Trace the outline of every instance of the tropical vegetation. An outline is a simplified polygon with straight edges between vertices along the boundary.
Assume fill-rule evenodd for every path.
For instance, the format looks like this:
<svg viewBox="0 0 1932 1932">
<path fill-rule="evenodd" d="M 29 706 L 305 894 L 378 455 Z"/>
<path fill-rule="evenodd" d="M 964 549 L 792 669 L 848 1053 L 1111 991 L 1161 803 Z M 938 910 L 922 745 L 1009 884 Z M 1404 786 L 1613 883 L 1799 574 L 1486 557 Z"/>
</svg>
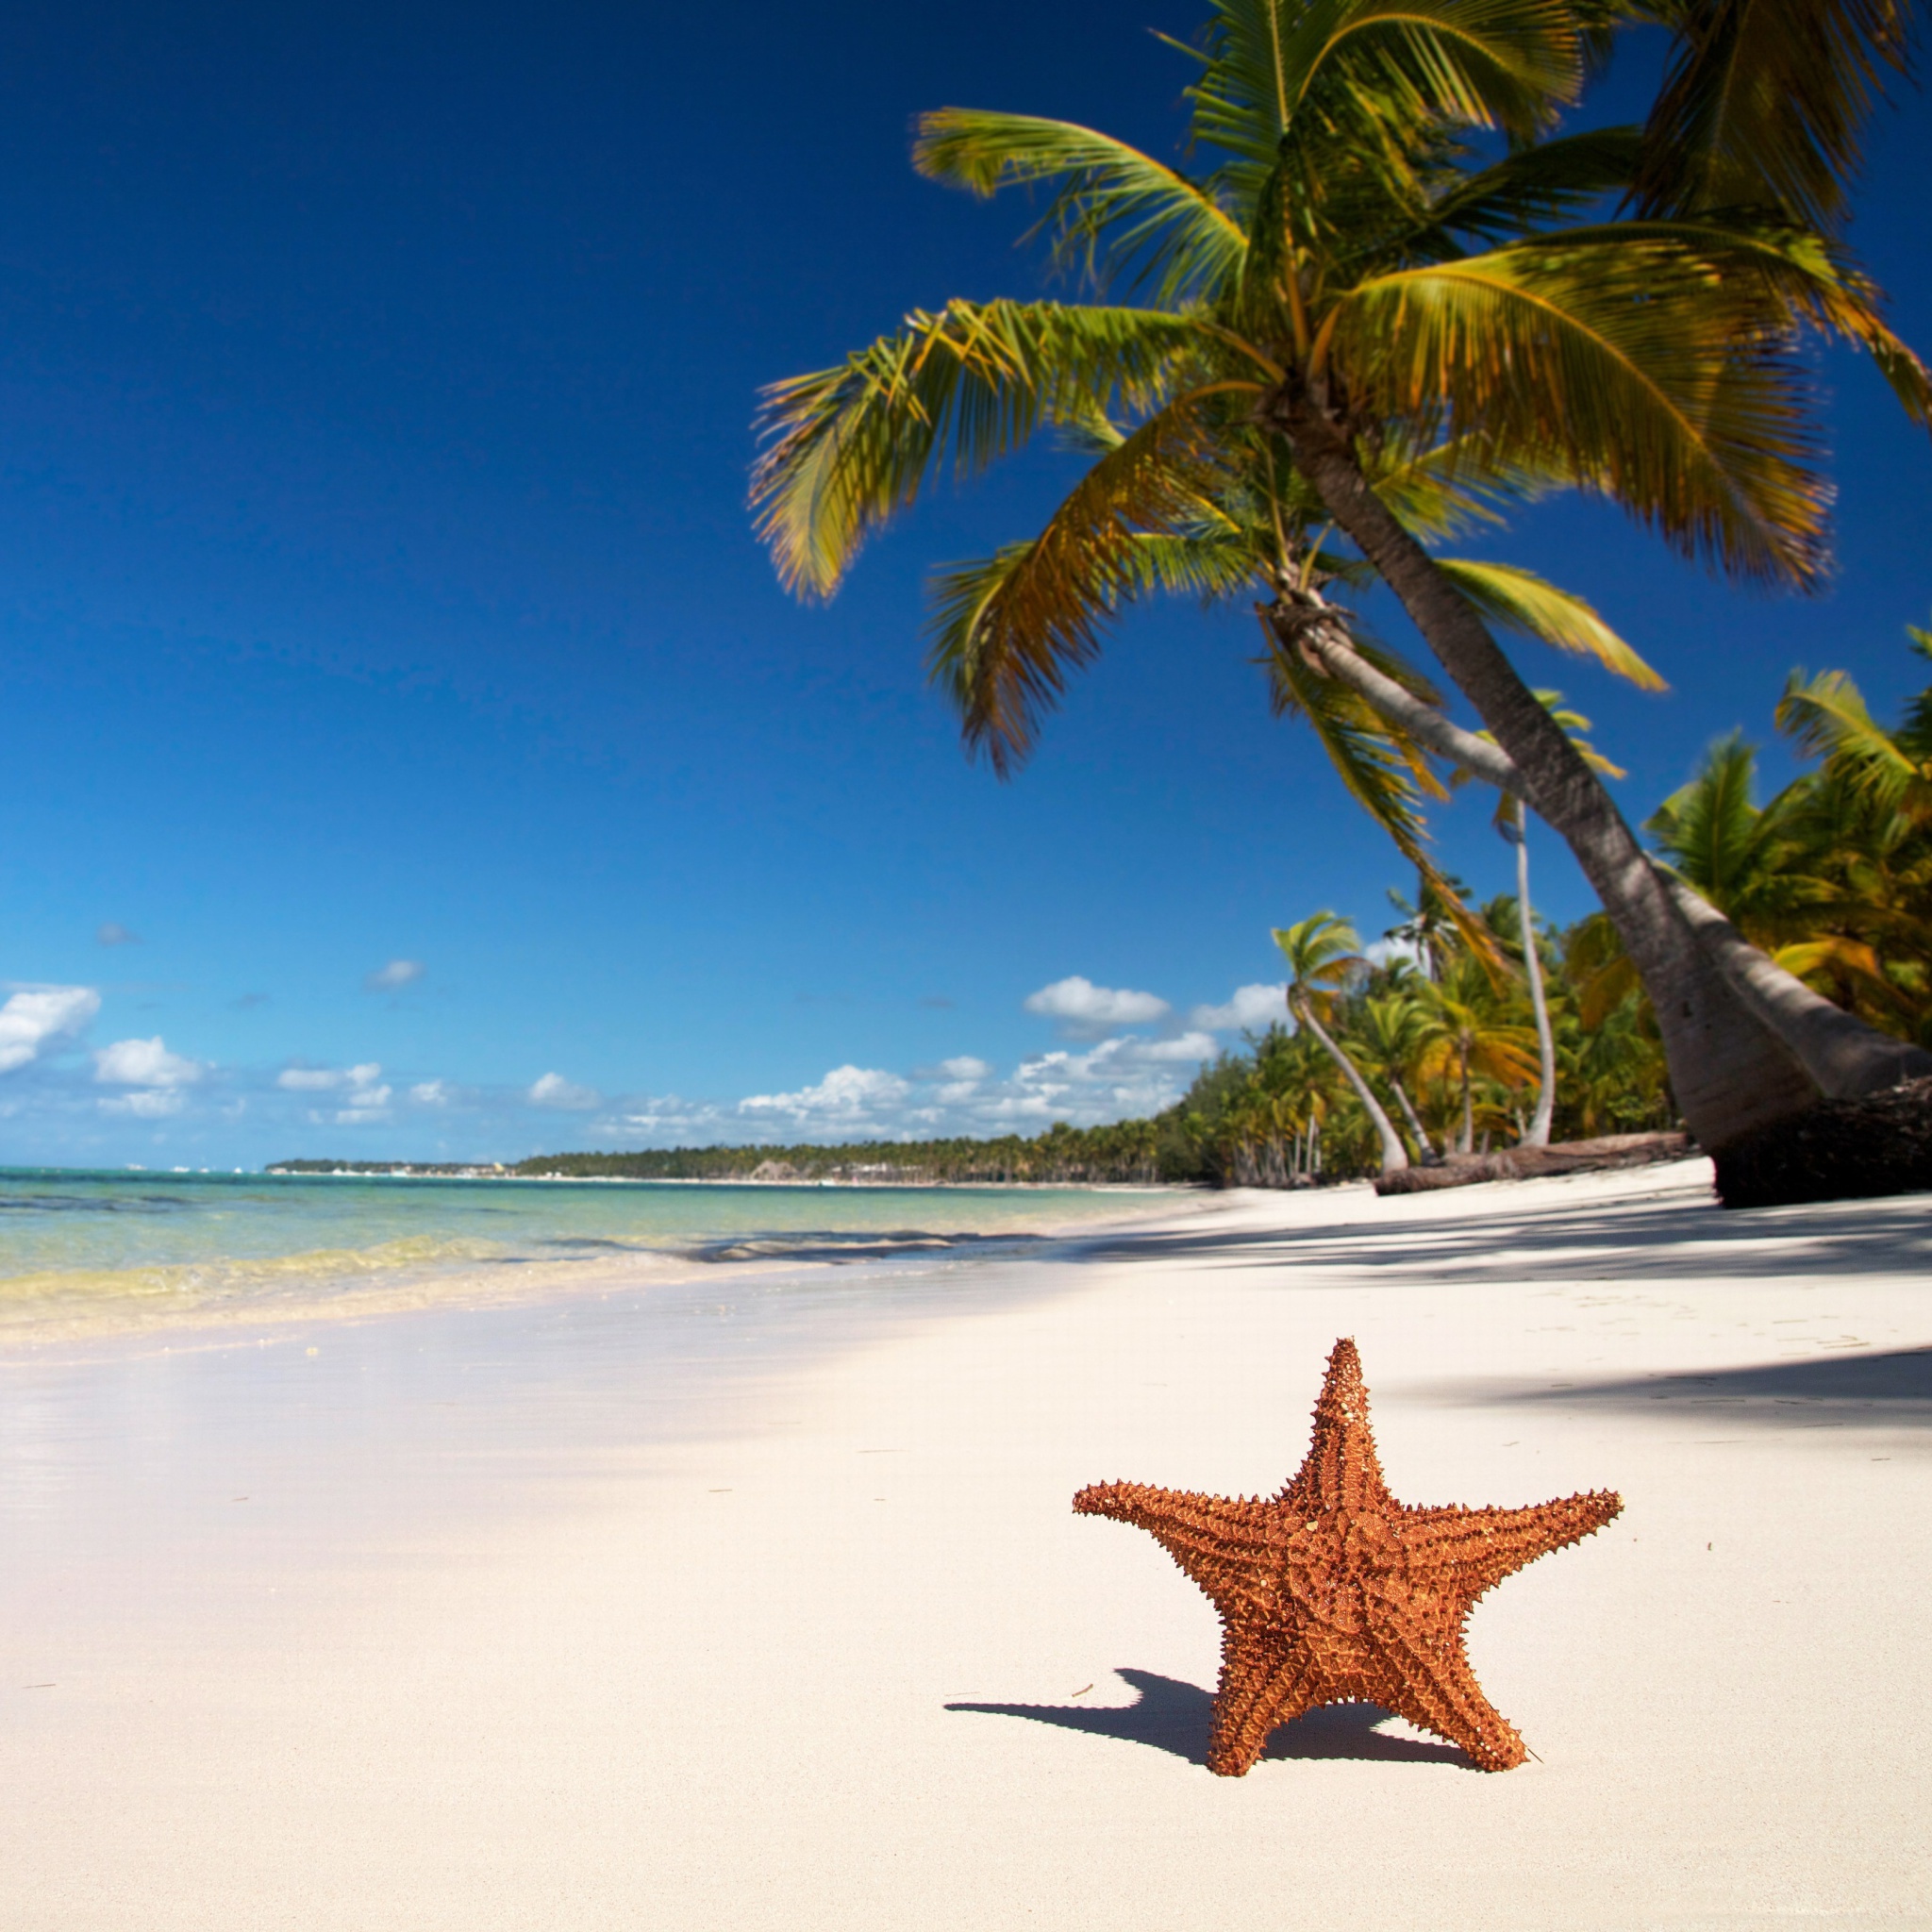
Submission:
<svg viewBox="0 0 1932 1932">
<path fill-rule="evenodd" d="M 923 118 L 913 158 L 924 174 L 983 195 L 1019 185 L 1047 193 L 1038 233 L 1091 300 L 947 302 L 826 369 L 769 390 L 753 498 L 783 581 L 804 594 L 830 595 L 867 539 L 948 470 L 970 474 L 1051 430 L 1087 452 L 1087 467 L 1040 534 L 937 578 L 931 668 L 958 708 L 966 741 L 1008 772 L 1124 609 L 1159 592 L 1252 602 L 1260 615 L 1277 708 L 1307 720 L 1354 795 L 1390 830 L 1466 951 L 1492 974 L 1495 940 L 1430 864 L 1421 817 L 1449 769 L 1472 771 L 1528 806 L 1566 840 L 1605 907 L 1624 959 L 1647 991 L 1678 1108 L 1713 1146 L 1836 1094 L 1895 1081 L 1903 1062 L 1860 1011 L 1838 1006 L 1741 936 L 1690 881 L 1655 869 L 1587 759 L 1493 640 L 1501 626 L 1655 681 L 1643 660 L 1580 601 L 1518 569 L 1444 558 L 1441 543 L 1541 491 L 1573 488 L 1614 500 L 1675 548 L 1730 575 L 1807 590 L 1829 562 L 1810 337 L 1861 344 L 1917 420 L 1932 414 L 1932 376 L 1883 322 L 1881 295 L 1841 242 L 1846 191 L 1870 106 L 1909 61 L 1909 0 L 1787 0 L 1774 9 L 1682 0 L 1216 0 L 1193 59 L 1188 172 L 1090 128 L 1037 117 L 947 108 Z M 1569 122 L 1622 25 L 1664 25 L 1674 48 L 1644 125 L 1574 131 Z M 1423 670 L 1362 635 L 1346 599 L 1375 580 L 1391 589 L 1488 736 L 1457 726 Z"/>
<path fill-rule="evenodd" d="M 1206 1176 L 1266 1186 L 1390 1170 L 1385 1109 L 1354 1104 L 1357 1081 L 1391 1098 L 1404 1124 L 1405 1157 L 1425 1160 L 1503 1145 L 1668 1128 L 1678 1116 L 1654 1010 L 1612 924 L 1600 911 L 1559 930 L 1525 916 L 1526 885 L 1480 908 L 1476 938 L 1449 919 L 1426 879 L 1415 902 L 1390 894 L 1404 920 L 1384 936 L 1395 947 L 1374 962 L 1331 914 L 1318 914 L 1289 932 L 1327 940 L 1322 1032 L 1291 1032 L 1284 1024 L 1203 1071 L 1187 1098 L 1162 1124 L 1170 1170 L 1184 1169 L 1183 1143 Z M 1736 733 L 1712 744 L 1693 776 L 1647 820 L 1660 859 L 1794 976 L 1905 1048 L 1932 1048 L 1932 682 L 1907 701 L 1895 726 L 1875 720 L 1854 678 L 1838 671 L 1791 675 L 1774 713 L 1777 727 L 1814 765 L 1761 805 L 1757 799 L 1756 749 Z M 1912 650 L 1932 664 L 1932 631 L 1912 629 Z M 1538 1008 L 1548 1029 L 1549 1059 L 1540 1052 Z"/>
<path fill-rule="evenodd" d="M 1008 1183 L 1141 1184 L 1190 1176 L 1162 1171 L 1158 1123 L 1141 1118 L 1084 1129 L 1058 1122 L 1041 1135 L 739 1147 L 717 1146 L 610 1153 L 574 1153 L 533 1157 L 511 1170 L 517 1175 L 663 1180 L 846 1182 L 887 1184 L 1004 1184 Z"/>
</svg>

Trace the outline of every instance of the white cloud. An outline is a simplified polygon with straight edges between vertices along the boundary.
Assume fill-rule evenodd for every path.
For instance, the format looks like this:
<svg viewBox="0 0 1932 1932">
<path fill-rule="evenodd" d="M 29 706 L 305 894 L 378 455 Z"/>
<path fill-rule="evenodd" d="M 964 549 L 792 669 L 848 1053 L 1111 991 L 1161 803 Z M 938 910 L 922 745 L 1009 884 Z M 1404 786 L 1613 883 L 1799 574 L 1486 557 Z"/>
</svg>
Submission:
<svg viewBox="0 0 1932 1932">
<path fill-rule="evenodd" d="M 911 1140 L 945 1136 L 1039 1132 L 1058 1119 L 1084 1126 L 1157 1113 L 1179 1098 L 1198 1063 L 1218 1051 L 1213 1035 L 1197 1027 L 1175 1038 L 1147 1040 L 1129 1034 L 1111 1036 L 1082 1050 L 1060 1048 L 1031 1058 L 1003 1077 L 985 1058 L 961 1054 L 907 1074 L 849 1064 L 833 1069 L 815 1084 L 790 1091 L 752 1094 L 728 1107 L 668 1096 L 632 1102 L 592 1128 L 623 1144 L 699 1145 L 780 1141 Z"/>
<path fill-rule="evenodd" d="M 380 1063 L 369 1062 L 343 1069 L 318 1068 L 296 1066 L 284 1069 L 277 1076 L 276 1085 L 285 1091 L 327 1091 L 341 1088 L 365 1091 L 378 1078 L 382 1071 Z"/>
<path fill-rule="evenodd" d="M 167 1117 L 182 1110 L 185 1096 L 175 1088 L 151 1088 L 134 1091 L 119 1096 L 101 1098 L 97 1105 L 103 1112 L 149 1119 Z"/>
<path fill-rule="evenodd" d="M 730 1120 L 728 1110 L 711 1103 L 687 1101 L 674 1094 L 643 1100 L 641 1110 L 625 1113 L 612 1124 L 612 1132 L 642 1138 L 650 1144 L 711 1144 L 727 1136 Z"/>
<path fill-rule="evenodd" d="M 1251 984 L 1238 988 L 1225 1004 L 1196 1006 L 1188 1016 L 1191 1026 L 1214 1031 L 1265 1028 L 1270 1023 L 1286 1020 L 1286 982 L 1272 984 Z"/>
<path fill-rule="evenodd" d="M 419 1106 L 441 1107 L 450 1105 L 454 1096 L 447 1083 L 440 1079 L 416 1084 L 410 1087 L 408 1097 Z"/>
<path fill-rule="evenodd" d="M 1374 965 L 1384 966 L 1392 961 L 1403 961 L 1419 968 L 1423 961 L 1421 947 L 1414 941 L 1404 938 L 1385 937 L 1367 945 L 1363 950 L 1363 957 Z"/>
<path fill-rule="evenodd" d="M 1131 1050 L 1134 1060 L 1155 1063 L 1171 1062 L 1197 1062 L 1214 1057 L 1219 1050 L 1217 1042 L 1210 1033 L 1196 1030 L 1185 1033 L 1175 1038 L 1149 1042 L 1132 1041 Z"/>
<path fill-rule="evenodd" d="M 119 923 L 109 921 L 98 926 L 96 935 L 97 942 L 105 946 L 117 946 L 141 942 L 139 935 Z"/>
<path fill-rule="evenodd" d="M 396 958 L 366 975 L 364 983 L 366 991 L 378 992 L 399 991 L 421 979 L 426 970 L 423 962 L 406 958 Z"/>
<path fill-rule="evenodd" d="M 207 1069 L 199 1062 L 168 1051 L 160 1035 L 148 1039 L 128 1039 L 113 1043 L 94 1054 L 96 1082 L 156 1089 L 175 1089 L 198 1082 Z"/>
<path fill-rule="evenodd" d="M 1025 1011 L 1059 1021 L 1064 1033 L 1074 1038 L 1098 1036 L 1115 1027 L 1160 1021 L 1171 1012 L 1169 1003 L 1149 992 L 1099 987 L 1081 975 L 1073 975 L 1030 993 L 1023 1003 Z"/>
<path fill-rule="evenodd" d="M 349 1095 L 350 1105 L 335 1112 L 334 1119 L 338 1124 L 356 1125 L 387 1119 L 391 1089 L 387 1084 L 378 1086 L 362 1086 Z"/>
<path fill-rule="evenodd" d="M 864 1126 L 874 1114 L 899 1105 L 912 1091 L 911 1082 L 886 1071 L 848 1064 L 830 1071 L 818 1084 L 793 1092 L 748 1096 L 738 1104 L 741 1114 L 785 1114 L 801 1121 L 808 1119 L 824 1121 L 849 1129 Z"/>
<path fill-rule="evenodd" d="M 528 1090 L 525 1098 L 532 1105 L 563 1110 L 585 1111 L 593 1109 L 601 1105 L 601 1096 L 594 1089 L 571 1082 L 554 1071 L 541 1076 Z"/>
<path fill-rule="evenodd" d="M 101 1004 L 98 992 L 86 987 L 46 986 L 16 991 L 0 1008 L 0 1074 L 33 1061 L 49 1042 L 79 1031 L 97 1014 Z"/>
</svg>

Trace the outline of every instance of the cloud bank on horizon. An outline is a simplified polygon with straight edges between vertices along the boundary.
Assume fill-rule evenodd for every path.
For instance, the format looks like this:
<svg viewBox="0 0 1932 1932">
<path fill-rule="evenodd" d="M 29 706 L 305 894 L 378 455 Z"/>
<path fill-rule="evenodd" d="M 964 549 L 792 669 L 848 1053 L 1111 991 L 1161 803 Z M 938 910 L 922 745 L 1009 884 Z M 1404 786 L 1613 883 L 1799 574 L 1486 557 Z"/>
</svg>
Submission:
<svg viewBox="0 0 1932 1932">
<path fill-rule="evenodd" d="M 1006 1073 L 972 1052 L 902 1070 L 841 1063 L 809 1084 L 726 1100 L 605 1093 L 595 1085 L 552 1068 L 521 1087 L 469 1085 L 438 1074 L 391 1075 L 376 1059 L 332 1066 L 292 1058 L 275 1068 L 225 1067 L 171 1048 L 160 1033 L 90 1046 L 87 1035 L 105 1008 L 102 989 L 83 986 L 16 986 L 0 1009 L 0 1118 L 30 1130 L 38 1121 L 58 1147 L 85 1146 L 111 1160 L 117 1137 L 138 1123 L 146 1134 L 138 1154 L 191 1132 L 249 1121 L 252 1132 L 300 1140 L 306 1128 L 385 1129 L 386 1143 L 366 1152 L 411 1158 L 394 1141 L 458 1132 L 470 1146 L 456 1158 L 491 1158 L 524 1141 L 554 1141 L 563 1117 L 577 1117 L 574 1140 L 604 1145 L 915 1139 L 1038 1132 L 1058 1120 L 1084 1126 L 1157 1112 L 1174 1102 L 1228 1034 L 1259 1029 L 1285 1015 L 1282 985 L 1239 986 L 1226 1000 L 1186 1008 L 1148 991 L 1108 987 L 1074 974 L 1024 996 L 1022 1010 L 1051 1023 L 1061 1042 L 1023 1058 Z M 398 991 L 423 976 L 420 962 L 394 959 L 364 982 L 371 990 Z"/>
</svg>

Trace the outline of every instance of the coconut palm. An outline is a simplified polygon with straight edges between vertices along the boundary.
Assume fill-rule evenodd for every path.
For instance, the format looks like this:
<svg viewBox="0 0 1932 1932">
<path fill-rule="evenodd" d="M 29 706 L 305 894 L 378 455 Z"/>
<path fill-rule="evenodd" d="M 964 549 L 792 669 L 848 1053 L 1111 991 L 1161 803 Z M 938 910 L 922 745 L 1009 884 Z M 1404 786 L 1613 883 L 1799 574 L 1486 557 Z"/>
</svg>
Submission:
<svg viewBox="0 0 1932 1932">
<path fill-rule="evenodd" d="M 1829 672 L 1811 679 L 1793 672 L 1778 706 L 1776 723 L 1807 751 L 1824 758 L 1827 771 L 1880 810 L 1897 814 L 1917 828 L 1932 824 L 1932 685 L 1910 701 L 1900 727 L 1890 732 L 1874 720 L 1856 683 L 1843 672 Z M 1907 626 L 1913 651 L 1932 662 L 1932 631 Z"/>
<path fill-rule="evenodd" d="M 1480 1076 L 1510 1090 L 1520 1089 L 1537 1076 L 1537 1063 L 1531 1054 L 1535 1035 L 1511 1018 L 1481 959 L 1464 953 L 1448 961 L 1441 979 L 1428 990 L 1424 1023 L 1426 1044 L 1423 1063 L 1426 1074 L 1452 1082 L 1460 1103 L 1457 1152 L 1473 1152 L 1474 1080 Z"/>
<path fill-rule="evenodd" d="M 1460 880 L 1424 873 L 1420 876 L 1414 901 L 1393 888 L 1387 891 L 1388 900 L 1405 918 L 1383 933 L 1384 939 L 1397 943 L 1412 954 L 1423 977 L 1432 981 L 1436 976 L 1439 957 L 1445 946 L 1453 949 L 1458 929 L 1449 911 L 1450 894 L 1459 897 L 1462 889 Z"/>
<path fill-rule="evenodd" d="M 1272 934 L 1291 971 L 1286 999 L 1291 1012 L 1335 1063 L 1372 1122 L 1381 1145 L 1381 1171 L 1385 1174 L 1407 1168 L 1408 1161 L 1399 1135 L 1357 1067 L 1324 1024 L 1324 1008 L 1332 1005 L 1337 991 L 1367 968 L 1353 925 L 1331 911 L 1323 910 L 1284 929 L 1275 929 Z"/>
<path fill-rule="evenodd" d="M 783 577 L 796 589 L 828 594 L 871 530 L 908 506 L 941 466 L 970 473 L 1050 427 L 1088 437 L 1093 463 L 1039 537 L 944 580 L 935 670 L 960 704 L 969 741 L 1009 763 L 1121 608 L 1154 590 L 1221 592 L 1257 575 L 1246 539 L 1257 505 L 1278 519 L 1268 624 L 1285 658 L 1352 691 L 1407 758 L 1415 743 L 1459 758 L 1456 729 L 1413 678 L 1366 658 L 1324 592 L 1337 575 L 1309 522 L 1337 525 L 1401 599 L 1438 658 L 1495 735 L 1490 770 L 1566 837 L 1655 996 L 1681 1107 L 1700 1137 L 1714 1144 L 1806 1106 L 1857 1041 L 1819 1015 L 1806 1074 L 1766 1028 L 1777 1002 L 1745 997 L 1697 937 L 1607 794 L 1492 641 L 1521 586 L 1487 600 L 1424 547 L 1448 495 L 1459 512 L 1532 489 L 1567 484 L 1611 495 L 1678 547 L 1738 574 L 1803 586 L 1824 568 L 1824 489 L 1810 465 L 1810 397 L 1790 341 L 1800 324 L 1863 342 L 1921 417 L 1932 393 L 1924 369 L 1883 325 L 1869 281 L 1782 206 L 1712 211 L 1707 195 L 1656 187 L 1636 218 L 1589 220 L 1603 195 L 1633 187 L 1658 151 L 1626 129 L 1541 139 L 1580 88 L 1589 50 L 1576 9 L 1545 0 L 1218 0 L 1191 96 L 1194 143 L 1215 165 L 1195 180 L 1093 130 L 1037 118 L 952 109 L 924 117 L 915 154 L 924 172 L 980 192 L 1033 182 L 1053 192 L 1044 225 L 1059 264 L 1141 294 L 1140 303 L 952 302 L 825 371 L 769 391 L 755 499 Z M 1486 128 L 1510 137 L 1505 158 L 1477 167 L 1465 137 Z"/>
<path fill-rule="evenodd" d="M 1424 1164 L 1434 1158 L 1435 1150 L 1407 1089 L 1429 1043 L 1425 1002 L 1413 993 L 1397 990 L 1364 999 L 1355 1018 L 1349 1041 L 1367 1074 L 1378 1074 L 1392 1091 Z"/>
</svg>

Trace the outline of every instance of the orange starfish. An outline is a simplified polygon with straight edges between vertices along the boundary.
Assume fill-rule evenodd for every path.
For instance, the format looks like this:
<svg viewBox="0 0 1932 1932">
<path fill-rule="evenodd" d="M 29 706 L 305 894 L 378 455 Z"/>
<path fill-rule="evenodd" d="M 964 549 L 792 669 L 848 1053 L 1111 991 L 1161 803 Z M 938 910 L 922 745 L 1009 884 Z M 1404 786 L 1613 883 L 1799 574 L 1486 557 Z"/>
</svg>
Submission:
<svg viewBox="0 0 1932 1932">
<path fill-rule="evenodd" d="M 1527 1755 L 1520 1735 L 1484 1697 L 1464 1654 L 1464 1624 L 1476 1600 L 1533 1559 L 1593 1532 L 1621 1513 L 1621 1497 L 1604 1491 L 1518 1509 L 1406 1507 L 1392 1500 L 1378 1467 L 1357 1348 L 1346 1338 L 1336 1344 L 1316 1407 L 1312 1447 L 1299 1473 L 1273 1501 L 1222 1498 L 1121 1483 L 1091 1486 L 1074 1497 L 1075 1511 L 1110 1517 L 1149 1530 L 1213 1603 L 1224 1623 L 1223 1659 L 1207 1764 L 1218 1775 L 1243 1775 L 1257 1759 L 1272 1729 L 1323 1704 L 1373 1702 L 1460 1746 L 1482 1770 L 1508 1770 Z"/>
</svg>

